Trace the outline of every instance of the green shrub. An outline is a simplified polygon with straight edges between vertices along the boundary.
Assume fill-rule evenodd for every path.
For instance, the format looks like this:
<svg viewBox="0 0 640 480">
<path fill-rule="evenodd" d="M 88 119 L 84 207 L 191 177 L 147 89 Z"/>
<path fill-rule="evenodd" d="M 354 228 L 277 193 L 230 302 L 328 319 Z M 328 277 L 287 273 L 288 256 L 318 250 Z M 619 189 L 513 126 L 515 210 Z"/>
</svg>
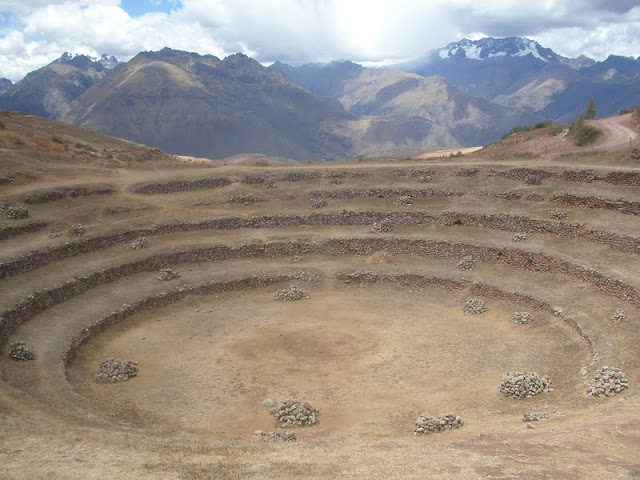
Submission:
<svg viewBox="0 0 640 480">
<path fill-rule="evenodd" d="M 64 144 L 64 142 L 61 138 L 57 136 L 53 136 L 52 139 L 53 142 L 60 144 Z"/>
<path fill-rule="evenodd" d="M 592 125 L 586 124 L 584 117 L 581 117 L 571 125 L 569 129 L 569 136 L 573 139 L 575 146 L 584 146 L 595 142 L 603 133 L 600 129 Z"/>
</svg>

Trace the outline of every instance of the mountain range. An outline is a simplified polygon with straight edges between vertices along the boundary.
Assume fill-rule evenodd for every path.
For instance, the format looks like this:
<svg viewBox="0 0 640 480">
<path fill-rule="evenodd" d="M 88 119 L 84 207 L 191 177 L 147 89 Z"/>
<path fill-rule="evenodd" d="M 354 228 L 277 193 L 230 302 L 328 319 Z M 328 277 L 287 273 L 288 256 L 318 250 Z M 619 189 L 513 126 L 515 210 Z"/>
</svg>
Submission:
<svg viewBox="0 0 640 480">
<path fill-rule="evenodd" d="M 370 69 L 348 61 L 292 66 L 277 62 L 268 68 L 241 53 L 224 58 L 166 49 L 156 52 L 142 52 L 126 63 L 104 54 L 100 59 L 66 53 L 50 64 L 31 73 L 15 84 L 0 79 L 0 108 L 51 117 L 162 149 L 170 153 L 217 158 L 243 153 L 256 153 L 298 159 L 335 159 L 358 155 L 411 154 L 429 150 L 487 144 L 515 126 L 548 119 L 565 124 L 584 112 L 589 99 L 594 97 L 599 114 L 612 114 L 640 102 L 640 59 L 612 56 L 600 63 L 582 56 L 572 60 L 561 56 L 531 40 L 514 37 L 451 43 L 412 62 L 385 69 Z"/>
</svg>

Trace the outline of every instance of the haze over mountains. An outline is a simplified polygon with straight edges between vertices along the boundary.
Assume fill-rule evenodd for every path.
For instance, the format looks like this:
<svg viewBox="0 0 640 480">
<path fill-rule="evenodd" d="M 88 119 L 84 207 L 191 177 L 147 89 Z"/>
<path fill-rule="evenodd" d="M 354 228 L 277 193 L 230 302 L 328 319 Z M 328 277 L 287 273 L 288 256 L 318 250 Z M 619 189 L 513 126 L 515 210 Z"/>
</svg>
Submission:
<svg viewBox="0 0 640 480">
<path fill-rule="evenodd" d="M 390 69 L 369 69 L 351 62 L 291 66 L 277 62 L 268 68 L 240 53 L 221 60 L 213 56 L 165 49 L 157 52 L 143 52 L 124 64 L 106 55 L 99 59 L 67 54 L 16 83 L 0 82 L 0 108 L 46 116 L 160 148 L 170 153 L 219 158 L 241 153 L 255 153 L 299 159 L 335 159 L 358 155 L 409 154 L 429 150 L 486 144 L 497 139 L 512 127 L 547 119 L 566 124 L 584 112 L 589 98 L 594 96 L 599 115 L 611 115 L 640 102 L 640 59 L 612 56 L 600 63 L 583 57 L 566 59 L 530 40 L 514 37 L 503 39 L 462 40 L 432 52 L 419 60 Z"/>
</svg>

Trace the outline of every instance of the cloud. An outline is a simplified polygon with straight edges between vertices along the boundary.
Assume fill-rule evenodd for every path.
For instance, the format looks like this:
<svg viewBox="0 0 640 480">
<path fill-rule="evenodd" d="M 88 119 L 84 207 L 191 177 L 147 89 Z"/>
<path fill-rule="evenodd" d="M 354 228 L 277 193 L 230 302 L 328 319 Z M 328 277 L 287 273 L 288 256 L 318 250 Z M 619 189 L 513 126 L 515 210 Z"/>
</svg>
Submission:
<svg viewBox="0 0 640 480">
<path fill-rule="evenodd" d="M 375 62 L 418 56 L 463 37 L 492 36 L 528 36 L 564 55 L 574 57 L 582 53 L 600 59 L 611 53 L 640 56 L 640 7 L 635 0 L 548 0 L 541 2 L 474 0 L 338 0 L 218 0 L 146 0 L 149 9 L 160 8 L 156 12 L 128 14 L 120 0 L 0 0 L 0 75 L 15 80 L 59 57 L 64 51 L 94 55 L 110 53 L 125 61 L 143 50 L 160 50 L 163 46 L 219 56 L 241 51 L 263 62 L 279 60 L 295 63 L 341 59 Z"/>
</svg>

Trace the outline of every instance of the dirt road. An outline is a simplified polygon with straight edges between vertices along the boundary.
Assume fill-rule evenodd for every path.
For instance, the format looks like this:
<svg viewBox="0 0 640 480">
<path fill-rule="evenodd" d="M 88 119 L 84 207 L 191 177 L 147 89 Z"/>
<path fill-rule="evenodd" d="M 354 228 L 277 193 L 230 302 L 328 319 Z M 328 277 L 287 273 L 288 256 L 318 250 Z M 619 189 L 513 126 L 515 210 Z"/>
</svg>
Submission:
<svg viewBox="0 0 640 480">
<path fill-rule="evenodd" d="M 632 123 L 632 118 L 631 114 L 604 118 L 593 122 L 604 131 L 604 138 L 594 146 L 598 149 L 604 149 L 627 148 L 638 143 L 640 136 L 638 130 L 633 128 Z"/>
</svg>

